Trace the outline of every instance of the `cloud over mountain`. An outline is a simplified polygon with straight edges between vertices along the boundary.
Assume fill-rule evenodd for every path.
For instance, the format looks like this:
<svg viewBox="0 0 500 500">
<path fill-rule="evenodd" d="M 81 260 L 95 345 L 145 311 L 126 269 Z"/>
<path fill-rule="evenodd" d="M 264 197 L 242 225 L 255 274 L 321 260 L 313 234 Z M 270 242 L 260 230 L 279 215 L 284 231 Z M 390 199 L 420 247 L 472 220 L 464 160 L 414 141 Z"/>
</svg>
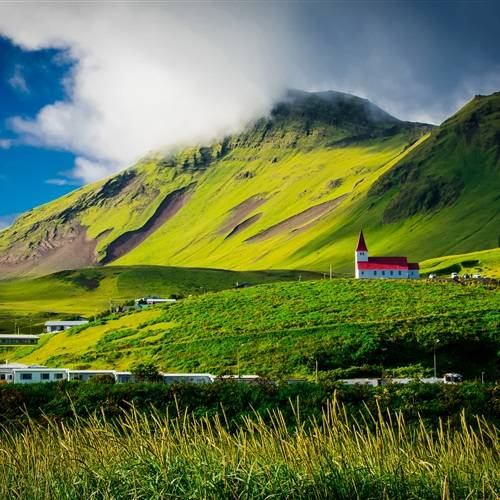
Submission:
<svg viewBox="0 0 500 500">
<path fill-rule="evenodd" d="M 212 139 L 218 135 L 236 130 L 249 120 L 268 112 L 273 102 L 293 79 L 293 56 L 295 52 L 290 27 L 291 20 L 282 9 L 263 5 L 256 7 L 221 5 L 202 5 L 148 4 L 147 8 L 138 4 L 78 4 L 5 5 L 0 7 L 0 31 L 28 50 L 52 47 L 61 48 L 75 63 L 66 83 L 68 100 L 47 105 L 33 118 L 14 117 L 11 126 L 30 143 L 70 150 L 79 155 L 72 175 L 89 183 L 129 164 L 148 151 Z"/>
<path fill-rule="evenodd" d="M 257 3 L 201 2 L 196 3 L 150 2 L 143 4 L 129 2 L 89 3 L 0 3 L 0 33 L 26 49 L 57 48 L 74 63 L 64 82 L 68 98 L 42 107 L 36 116 L 16 116 L 9 123 L 17 134 L 16 144 L 28 143 L 67 150 L 80 156 L 68 178 L 89 182 L 127 166 L 148 151 L 206 141 L 238 129 L 252 118 L 265 114 L 287 87 L 309 90 L 340 90 L 368 98 L 400 119 L 440 123 L 476 94 L 490 94 L 500 86 L 500 61 L 497 36 L 500 26 L 499 2 L 461 3 L 382 2 L 362 3 L 335 2 Z M 11 87 L 36 93 L 36 85 L 23 85 L 22 67 L 9 76 Z"/>
</svg>

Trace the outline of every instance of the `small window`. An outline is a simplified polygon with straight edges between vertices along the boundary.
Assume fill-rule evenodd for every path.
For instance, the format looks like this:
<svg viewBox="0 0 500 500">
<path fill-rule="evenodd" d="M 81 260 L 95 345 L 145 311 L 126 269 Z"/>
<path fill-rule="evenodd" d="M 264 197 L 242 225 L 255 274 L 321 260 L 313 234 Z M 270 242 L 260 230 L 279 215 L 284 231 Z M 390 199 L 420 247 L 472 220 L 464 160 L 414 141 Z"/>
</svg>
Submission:
<svg viewBox="0 0 500 500">
<path fill-rule="evenodd" d="M 4 380 L 6 379 L 6 375 L 4 374 L 0 374 L 0 380 Z"/>
<path fill-rule="evenodd" d="M 398 271 L 398 275 L 402 276 L 400 275 L 402 274 L 401 271 Z"/>
<path fill-rule="evenodd" d="M 50 374 L 48 373 L 42 373 L 41 376 L 41 380 L 50 380 Z"/>
<path fill-rule="evenodd" d="M 362 270 L 361 275 L 364 275 L 364 271 L 363 272 Z"/>
<path fill-rule="evenodd" d="M 386 276 L 385 275 L 385 271 L 382 271 L 382 275 Z"/>
<path fill-rule="evenodd" d="M 55 379 L 58 380 L 62 379 L 63 378 L 63 374 L 61 373 L 56 373 L 54 376 Z"/>
<path fill-rule="evenodd" d="M 375 275 L 377 275 L 377 271 L 375 269 L 374 274 Z"/>
<path fill-rule="evenodd" d="M 22 373 L 21 376 L 21 380 L 32 380 L 32 374 L 30 373 Z"/>
<path fill-rule="evenodd" d="M 390 273 L 391 277 L 393 275 L 393 271 L 391 269 Z"/>
</svg>

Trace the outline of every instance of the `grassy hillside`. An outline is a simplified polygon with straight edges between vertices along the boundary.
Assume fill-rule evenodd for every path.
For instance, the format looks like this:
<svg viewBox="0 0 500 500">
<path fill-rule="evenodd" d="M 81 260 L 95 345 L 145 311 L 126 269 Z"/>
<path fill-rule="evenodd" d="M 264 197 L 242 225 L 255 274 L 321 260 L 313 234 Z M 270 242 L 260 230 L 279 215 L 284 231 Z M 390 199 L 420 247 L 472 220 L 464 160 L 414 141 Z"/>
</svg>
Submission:
<svg viewBox="0 0 500 500">
<path fill-rule="evenodd" d="M 395 370 L 419 363 L 424 367 L 431 368 L 433 347 L 437 346 L 439 373 L 455 370 L 477 378 L 483 370 L 490 377 L 498 376 L 500 300 L 498 290 L 481 285 L 466 286 L 453 283 L 337 280 L 272 284 L 245 289 L 211 293 L 186 299 L 174 305 L 108 319 L 79 330 L 44 336 L 39 346 L 9 350 L 8 358 L 23 362 L 80 367 L 112 367 L 126 369 L 138 361 L 153 360 L 165 371 L 207 371 L 215 374 L 228 373 L 258 373 L 270 375 L 313 375 L 316 359 L 321 372 L 351 368 L 350 374 Z"/>
<path fill-rule="evenodd" d="M 0 275 L 41 274 L 46 272 L 95 264 L 196 266 L 237 269 L 303 268 L 324 271 L 332 264 L 337 275 L 352 276 L 352 255 L 359 229 L 363 226 L 371 254 L 402 254 L 414 261 L 495 248 L 499 245 L 500 139 L 500 93 L 477 97 L 438 128 L 396 120 L 367 101 L 341 93 L 294 93 L 274 109 L 271 116 L 257 121 L 241 133 L 206 147 L 197 146 L 169 156 L 156 155 L 146 158 L 135 167 L 105 181 L 88 186 L 22 216 L 11 228 L 0 233 Z"/>
<path fill-rule="evenodd" d="M 500 248 L 458 255 L 445 256 L 427 260 L 421 263 L 421 268 L 422 274 L 435 273 L 439 275 L 447 275 L 453 272 L 465 273 L 470 274 L 478 273 L 486 277 L 500 278 Z"/>
<path fill-rule="evenodd" d="M 40 333 L 43 322 L 52 317 L 91 317 L 109 309 L 111 305 L 120 305 L 136 298 L 148 295 L 170 296 L 175 295 L 185 296 L 230 288 L 239 283 L 248 283 L 255 284 L 286 280 L 311 279 L 315 273 L 300 271 L 259 271 L 241 272 L 212 269 L 181 268 L 153 266 L 111 266 L 70 271 L 65 271 L 34 279 L 0 281 L 0 333 L 13 332 L 15 324 L 22 333 Z"/>
</svg>

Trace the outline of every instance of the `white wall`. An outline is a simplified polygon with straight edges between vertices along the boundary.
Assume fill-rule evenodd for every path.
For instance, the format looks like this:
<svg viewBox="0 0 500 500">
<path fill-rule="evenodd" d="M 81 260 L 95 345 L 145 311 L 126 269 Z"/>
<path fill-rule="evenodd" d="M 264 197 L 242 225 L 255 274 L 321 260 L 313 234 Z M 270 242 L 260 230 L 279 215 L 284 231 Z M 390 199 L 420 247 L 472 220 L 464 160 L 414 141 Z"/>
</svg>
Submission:
<svg viewBox="0 0 500 500">
<path fill-rule="evenodd" d="M 13 373 L 14 377 L 13 383 L 31 383 L 50 382 L 62 380 L 67 380 L 67 374 L 66 370 L 59 370 L 55 371 L 45 370 L 31 370 L 27 369 L 25 370 L 14 370 Z M 42 374 L 47 374 L 48 373 L 50 378 L 46 379 L 42 379 Z M 23 375 L 31 375 L 31 379 L 27 378 L 23 378 Z M 56 374 L 63 375 L 59 378 L 56 378 Z"/>
<path fill-rule="evenodd" d="M 356 278 L 361 279 L 408 279 L 408 271 L 402 269 L 400 275 L 398 270 L 392 271 L 392 275 L 390 270 L 356 270 Z"/>
</svg>

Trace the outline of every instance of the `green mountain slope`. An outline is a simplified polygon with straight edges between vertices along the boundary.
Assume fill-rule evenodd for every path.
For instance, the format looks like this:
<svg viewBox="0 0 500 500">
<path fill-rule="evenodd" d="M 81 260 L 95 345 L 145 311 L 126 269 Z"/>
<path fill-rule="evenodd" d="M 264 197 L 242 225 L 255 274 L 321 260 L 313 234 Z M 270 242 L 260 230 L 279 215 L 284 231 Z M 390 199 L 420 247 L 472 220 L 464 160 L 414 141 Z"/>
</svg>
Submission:
<svg viewBox="0 0 500 500">
<path fill-rule="evenodd" d="M 173 305 L 107 319 L 83 329 L 43 336 L 40 345 L 2 351 L 9 359 L 55 366 L 129 368 L 138 361 L 156 361 L 163 370 L 221 373 L 259 373 L 271 375 L 313 375 L 316 359 L 321 371 L 381 364 L 388 371 L 418 363 L 427 368 L 432 368 L 434 343 L 439 340 L 437 352 L 439 372 L 458 371 L 476 378 L 485 370 L 490 380 L 498 376 L 498 352 L 499 294 L 498 289 L 480 285 L 467 286 L 451 282 L 354 280 L 338 279 L 262 285 L 246 289 L 230 290 L 190 297 Z"/>
<path fill-rule="evenodd" d="M 244 132 L 206 147 L 197 146 L 167 157 L 157 155 L 143 159 L 135 167 L 24 214 L 12 227 L 0 233 L 0 274 L 4 277 L 26 274 L 41 274 L 58 270 L 100 264 L 127 265 L 147 264 L 241 269 L 302 268 L 325 271 L 331 263 L 336 274 L 352 274 L 354 241 L 361 226 L 366 230 L 370 250 L 382 254 L 402 254 L 418 260 L 444 255 L 492 248 L 498 245 L 498 195 L 500 94 L 477 98 L 439 128 L 399 121 L 363 99 L 334 92 L 311 94 L 294 91 L 266 117 L 249 126 Z"/>
</svg>

